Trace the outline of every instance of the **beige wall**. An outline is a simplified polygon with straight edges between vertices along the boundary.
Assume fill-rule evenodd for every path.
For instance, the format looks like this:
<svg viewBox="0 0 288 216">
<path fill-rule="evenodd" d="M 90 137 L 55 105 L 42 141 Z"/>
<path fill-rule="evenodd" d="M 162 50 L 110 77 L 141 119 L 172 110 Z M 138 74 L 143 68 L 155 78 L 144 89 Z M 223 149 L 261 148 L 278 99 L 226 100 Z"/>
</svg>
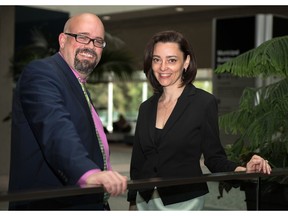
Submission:
<svg viewBox="0 0 288 216">
<path fill-rule="evenodd" d="M 288 17 L 288 6 L 226 6 L 222 7 L 216 6 L 199 6 L 195 11 L 189 12 L 185 12 L 174 15 L 170 15 L 152 16 L 132 19 L 126 18 L 127 16 L 121 20 L 113 19 L 109 21 L 103 21 L 107 32 L 111 33 L 112 35 L 117 36 L 126 42 L 139 63 L 139 70 L 142 66 L 143 50 L 149 38 L 155 33 L 159 31 L 173 29 L 182 32 L 190 41 L 194 49 L 197 59 L 198 67 L 203 68 L 212 68 L 212 22 L 213 18 L 255 15 L 261 13 L 281 14 Z M 227 29 L 227 34 L 229 34 L 229 29 Z M 189 6 L 193 8 L 198 6 Z"/>
<path fill-rule="evenodd" d="M 3 119 L 10 113 L 11 109 L 12 93 L 12 89 L 13 85 L 12 78 L 9 74 L 9 63 L 10 59 L 13 54 L 14 44 L 14 7 L 6 6 L 1 6 L 0 9 L 0 63 L 1 67 L 0 76 L 0 112 L 0 175 L 7 175 L 9 172 L 10 150 L 10 131 L 11 121 L 3 122 Z"/>
</svg>

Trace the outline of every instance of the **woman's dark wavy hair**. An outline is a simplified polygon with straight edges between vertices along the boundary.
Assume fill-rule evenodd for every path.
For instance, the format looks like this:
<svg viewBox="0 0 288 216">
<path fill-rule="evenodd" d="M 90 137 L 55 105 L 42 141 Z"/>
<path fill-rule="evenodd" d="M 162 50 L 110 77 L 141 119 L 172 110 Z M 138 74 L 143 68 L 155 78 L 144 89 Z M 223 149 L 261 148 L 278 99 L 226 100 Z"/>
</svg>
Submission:
<svg viewBox="0 0 288 216">
<path fill-rule="evenodd" d="M 164 31 L 156 33 L 148 42 L 144 53 L 144 72 L 146 76 L 153 88 L 154 92 L 154 93 L 159 92 L 163 92 L 163 88 L 157 80 L 155 76 L 154 75 L 152 68 L 152 60 L 155 43 L 162 42 L 164 43 L 169 42 L 176 43 L 178 44 L 181 51 L 183 52 L 184 60 L 186 59 L 189 54 L 190 56 L 190 62 L 185 73 L 183 71 L 181 87 L 190 83 L 194 81 L 197 73 L 197 67 L 196 58 L 194 54 L 193 50 L 191 46 L 181 33 L 172 30 L 170 31 Z"/>
</svg>

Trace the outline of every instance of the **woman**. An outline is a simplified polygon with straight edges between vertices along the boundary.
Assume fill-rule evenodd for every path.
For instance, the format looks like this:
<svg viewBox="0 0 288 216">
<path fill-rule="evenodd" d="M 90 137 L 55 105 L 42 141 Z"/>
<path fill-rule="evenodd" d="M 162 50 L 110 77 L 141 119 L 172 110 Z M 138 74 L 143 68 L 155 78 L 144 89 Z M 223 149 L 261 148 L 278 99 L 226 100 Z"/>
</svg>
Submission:
<svg viewBox="0 0 288 216">
<path fill-rule="evenodd" d="M 147 45 L 144 58 L 144 71 L 154 90 L 154 95 L 140 106 L 136 129 L 131 162 L 130 176 L 132 180 L 158 177 L 165 178 L 181 178 L 198 176 L 202 175 L 200 164 L 200 159 L 203 153 L 205 164 L 211 172 L 245 171 L 250 172 L 257 170 L 269 174 L 271 169 L 267 161 L 256 155 L 251 158 L 246 167 L 242 167 L 233 162 L 228 160 L 219 138 L 218 117 L 218 110 L 216 98 L 209 93 L 195 87 L 192 83 L 196 76 L 197 69 L 195 56 L 189 43 L 180 33 L 173 31 L 163 31 L 153 36 Z M 136 191 L 130 190 L 128 194 L 128 201 L 130 201 L 130 209 L 135 209 L 136 205 L 138 210 L 201 210 L 204 205 L 204 195 L 209 192 L 206 182 L 188 185 L 156 188 Z"/>
</svg>

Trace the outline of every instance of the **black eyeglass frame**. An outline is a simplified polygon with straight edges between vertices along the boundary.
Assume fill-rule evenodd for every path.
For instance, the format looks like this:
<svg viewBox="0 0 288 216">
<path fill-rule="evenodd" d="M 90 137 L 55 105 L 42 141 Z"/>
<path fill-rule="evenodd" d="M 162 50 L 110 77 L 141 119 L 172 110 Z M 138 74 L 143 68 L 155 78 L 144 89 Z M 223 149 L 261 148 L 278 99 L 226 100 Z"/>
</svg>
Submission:
<svg viewBox="0 0 288 216">
<path fill-rule="evenodd" d="M 92 41 L 94 46 L 100 48 L 105 48 L 106 44 L 106 42 L 101 38 L 97 38 L 93 39 L 85 35 L 77 34 L 69 33 L 65 32 L 64 34 L 75 38 L 75 40 L 79 43 L 87 45 L 88 44 Z M 81 37 L 89 39 L 89 41 L 87 41 L 87 43 L 82 42 L 77 39 L 79 37 Z M 97 46 L 96 44 L 95 42 L 97 42 Z M 98 45 L 102 44 L 101 45 L 101 46 Z"/>
</svg>

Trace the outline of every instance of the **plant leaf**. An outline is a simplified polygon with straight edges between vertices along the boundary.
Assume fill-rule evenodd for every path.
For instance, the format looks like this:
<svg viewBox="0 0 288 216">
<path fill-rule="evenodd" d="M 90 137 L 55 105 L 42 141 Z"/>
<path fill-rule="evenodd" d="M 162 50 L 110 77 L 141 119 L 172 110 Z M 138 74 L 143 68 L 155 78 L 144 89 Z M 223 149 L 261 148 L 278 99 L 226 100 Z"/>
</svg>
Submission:
<svg viewBox="0 0 288 216">
<path fill-rule="evenodd" d="M 219 66 L 215 69 L 215 73 L 229 73 L 241 77 L 256 77 L 262 74 L 264 78 L 271 75 L 277 75 L 285 78 L 288 74 L 288 51 L 288 36 L 283 36 L 264 42 L 259 46 L 240 55 Z"/>
</svg>

